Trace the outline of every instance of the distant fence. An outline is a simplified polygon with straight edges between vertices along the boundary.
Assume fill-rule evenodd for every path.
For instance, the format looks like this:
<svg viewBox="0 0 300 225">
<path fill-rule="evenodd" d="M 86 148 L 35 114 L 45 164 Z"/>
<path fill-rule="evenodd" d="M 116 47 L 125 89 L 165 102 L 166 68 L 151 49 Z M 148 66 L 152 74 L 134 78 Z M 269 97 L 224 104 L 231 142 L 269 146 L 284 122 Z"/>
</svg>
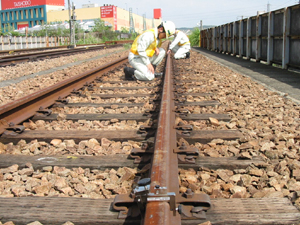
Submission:
<svg viewBox="0 0 300 225">
<path fill-rule="evenodd" d="M 19 37 L 13 36 L 14 37 L 6 36 L 0 36 L 0 51 L 2 50 L 6 50 L 27 49 L 34 48 L 49 47 L 53 47 L 63 45 L 68 45 L 69 43 L 69 37 L 40 37 L 32 36 L 28 37 L 20 36 Z"/>
<path fill-rule="evenodd" d="M 201 47 L 206 48 L 209 50 L 241 57 L 248 59 L 253 59 L 258 62 L 263 61 L 270 65 L 271 63 L 279 64 L 284 69 L 291 67 L 300 68 L 300 4 L 251 17 L 237 21 L 201 31 Z"/>
</svg>

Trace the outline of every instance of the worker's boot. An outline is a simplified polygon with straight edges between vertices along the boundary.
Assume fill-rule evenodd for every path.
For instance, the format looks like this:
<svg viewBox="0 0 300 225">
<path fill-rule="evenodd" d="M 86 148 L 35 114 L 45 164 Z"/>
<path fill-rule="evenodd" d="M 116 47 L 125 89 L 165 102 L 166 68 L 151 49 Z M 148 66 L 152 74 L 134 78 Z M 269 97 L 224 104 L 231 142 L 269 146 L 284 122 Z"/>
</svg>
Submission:
<svg viewBox="0 0 300 225">
<path fill-rule="evenodd" d="M 190 58 L 190 52 L 187 52 L 186 55 L 185 59 L 186 57 L 186 59 Z"/>
<path fill-rule="evenodd" d="M 128 67 L 125 67 L 124 70 L 125 76 L 125 80 L 135 80 L 134 73 L 134 72 L 136 69 Z"/>
<path fill-rule="evenodd" d="M 156 77 L 160 77 L 164 74 L 163 73 L 155 72 L 157 66 L 155 65 L 153 65 L 154 71 L 155 78 Z"/>
</svg>

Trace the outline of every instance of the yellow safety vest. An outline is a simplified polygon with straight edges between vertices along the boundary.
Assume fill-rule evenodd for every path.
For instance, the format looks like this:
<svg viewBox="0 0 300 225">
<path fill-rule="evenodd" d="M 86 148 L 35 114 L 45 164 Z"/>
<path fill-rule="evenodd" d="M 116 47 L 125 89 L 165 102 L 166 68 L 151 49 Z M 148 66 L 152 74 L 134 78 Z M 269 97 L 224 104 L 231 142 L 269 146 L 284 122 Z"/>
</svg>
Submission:
<svg viewBox="0 0 300 225">
<path fill-rule="evenodd" d="M 146 52 L 147 56 L 152 57 L 154 55 L 155 51 L 156 48 L 161 46 L 162 42 L 160 39 L 158 45 L 156 44 L 157 42 L 157 38 L 155 36 L 155 31 L 154 29 L 150 29 L 145 31 L 136 38 L 133 43 L 130 51 L 134 54 L 136 55 L 140 55 L 139 54 L 137 50 L 137 42 L 139 37 L 146 32 L 152 32 L 154 36 L 154 38 L 155 40 L 150 44 L 146 50 Z"/>
<path fill-rule="evenodd" d="M 182 46 L 191 42 L 189 41 L 186 42 L 181 44 L 179 41 L 178 45 L 181 46 Z M 181 32 L 183 31 L 178 31 Z"/>
<path fill-rule="evenodd" d="M 177 44 L 180 46 L 182 46 L 186 44 L 190 43 L 190 41 L 188 41 L 182 44 L 180 43 Z"/>
</svg>

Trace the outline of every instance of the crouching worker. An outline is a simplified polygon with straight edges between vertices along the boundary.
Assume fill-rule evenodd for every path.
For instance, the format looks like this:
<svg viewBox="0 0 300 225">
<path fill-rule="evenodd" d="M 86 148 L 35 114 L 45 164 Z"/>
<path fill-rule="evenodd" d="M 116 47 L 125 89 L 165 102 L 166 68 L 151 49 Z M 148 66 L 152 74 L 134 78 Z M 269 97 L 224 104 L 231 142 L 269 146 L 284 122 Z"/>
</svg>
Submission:
<svg viewBox="0 0 300 225">
<path fill-rule="evenodd" d="M 143 81 L 153 80 L 155 77 L 155 71 L 156 67 L 160 64 L 164 57 L 166 53 L 164 49 L 160 47 L 162 43 L 162 39 L 167 38 L 175 33 L 175 26 L 173 22 L 169 21 L 165 21 L 160 24 L 157 28 L 146 30 L 135 39 L 132 45 L 128 58 L 130 65 L 134 68 L 126 67 L 124 68 L 125 78 L 127 80 L 145 80 Z"/>
<path fill-rule="evenodd" d="M 170 54 L 172 50 L 174 53 L 174 58 L 176 59 L 189 58 L 190 56 L 190 50 L 191 48 L 190 41 L 187 35 L 183 32 L 179 30 L 176 30 L 174 35 L 174 39 L 171 44 L 170 43 L 169 49 L 166 54 Z"/>
</svg>

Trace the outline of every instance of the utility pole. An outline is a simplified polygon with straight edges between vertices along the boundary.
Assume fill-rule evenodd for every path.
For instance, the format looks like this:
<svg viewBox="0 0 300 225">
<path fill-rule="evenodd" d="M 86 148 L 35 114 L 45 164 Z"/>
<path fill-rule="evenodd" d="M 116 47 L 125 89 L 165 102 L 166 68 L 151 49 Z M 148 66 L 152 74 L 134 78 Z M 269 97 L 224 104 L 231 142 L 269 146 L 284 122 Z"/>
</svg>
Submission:
<svg viewBox="0 0 300 225">
<path fill-rule="evenodd" d="M 68 4 L 69 18 L 70 35 L 70 43 L 69 47 L 72 48 L 76 47 L 75 38 L 75 23 L 76 19 L 75 10 L 75 6 L 73 2 L 72 1 L 72 6 L 71 8 L 70 0 L 68 0 Z M 72 14 L 71 12 L 72 9 Z"/>
<path fill-rule="evenodd" d="M 69 22 L 70 36 L 69 38 L 70 42 L 69 46 L 71 46 L 72 40 L 72 26 L 71 13 L 71 9 L 70 0 L 68 0 L 68 6 L 69 18 Z"/>
<path fill-rule="evenodd" d="M 72 28 L 73 32 L 72 31 L 73 35 L 73 39 L 72 37 L 73 40 L 72 43 L 73 41 L 73 45 L 74 49 L 76 47 L 75 32 L 75 23 L 76 19 L 75 8 L 74 2 L 72 2 L 72 18 L 71 16 L 72 22 L 72 26 L 73 24 Z"/>
<path fill-rule="evenodd" d="M 267 12 L 270 12 L 270 3 L 268 1 L 267 8 Z"/>
<path fill-rule="evenodd" d="M 199 25 L 199 47 L 201 47 L 201 32 L 203 29 L 202 21 L 201 19 L 199 23 L 196 24 Z"/>
<path fill-rule="evenodd" d="M 202 21 L 201 19 L 199 23 L 196 24 L 199 25 L 199 31 L 201 32 L 202 29 L 203 31 Z"/>
<path fill-rule="evenodd" d="M 129 8 L 129 16 L 130 26 L 129 33 L 135 33 L 134 23 L 132 13 L 132 8 Z"/>
</svg>

